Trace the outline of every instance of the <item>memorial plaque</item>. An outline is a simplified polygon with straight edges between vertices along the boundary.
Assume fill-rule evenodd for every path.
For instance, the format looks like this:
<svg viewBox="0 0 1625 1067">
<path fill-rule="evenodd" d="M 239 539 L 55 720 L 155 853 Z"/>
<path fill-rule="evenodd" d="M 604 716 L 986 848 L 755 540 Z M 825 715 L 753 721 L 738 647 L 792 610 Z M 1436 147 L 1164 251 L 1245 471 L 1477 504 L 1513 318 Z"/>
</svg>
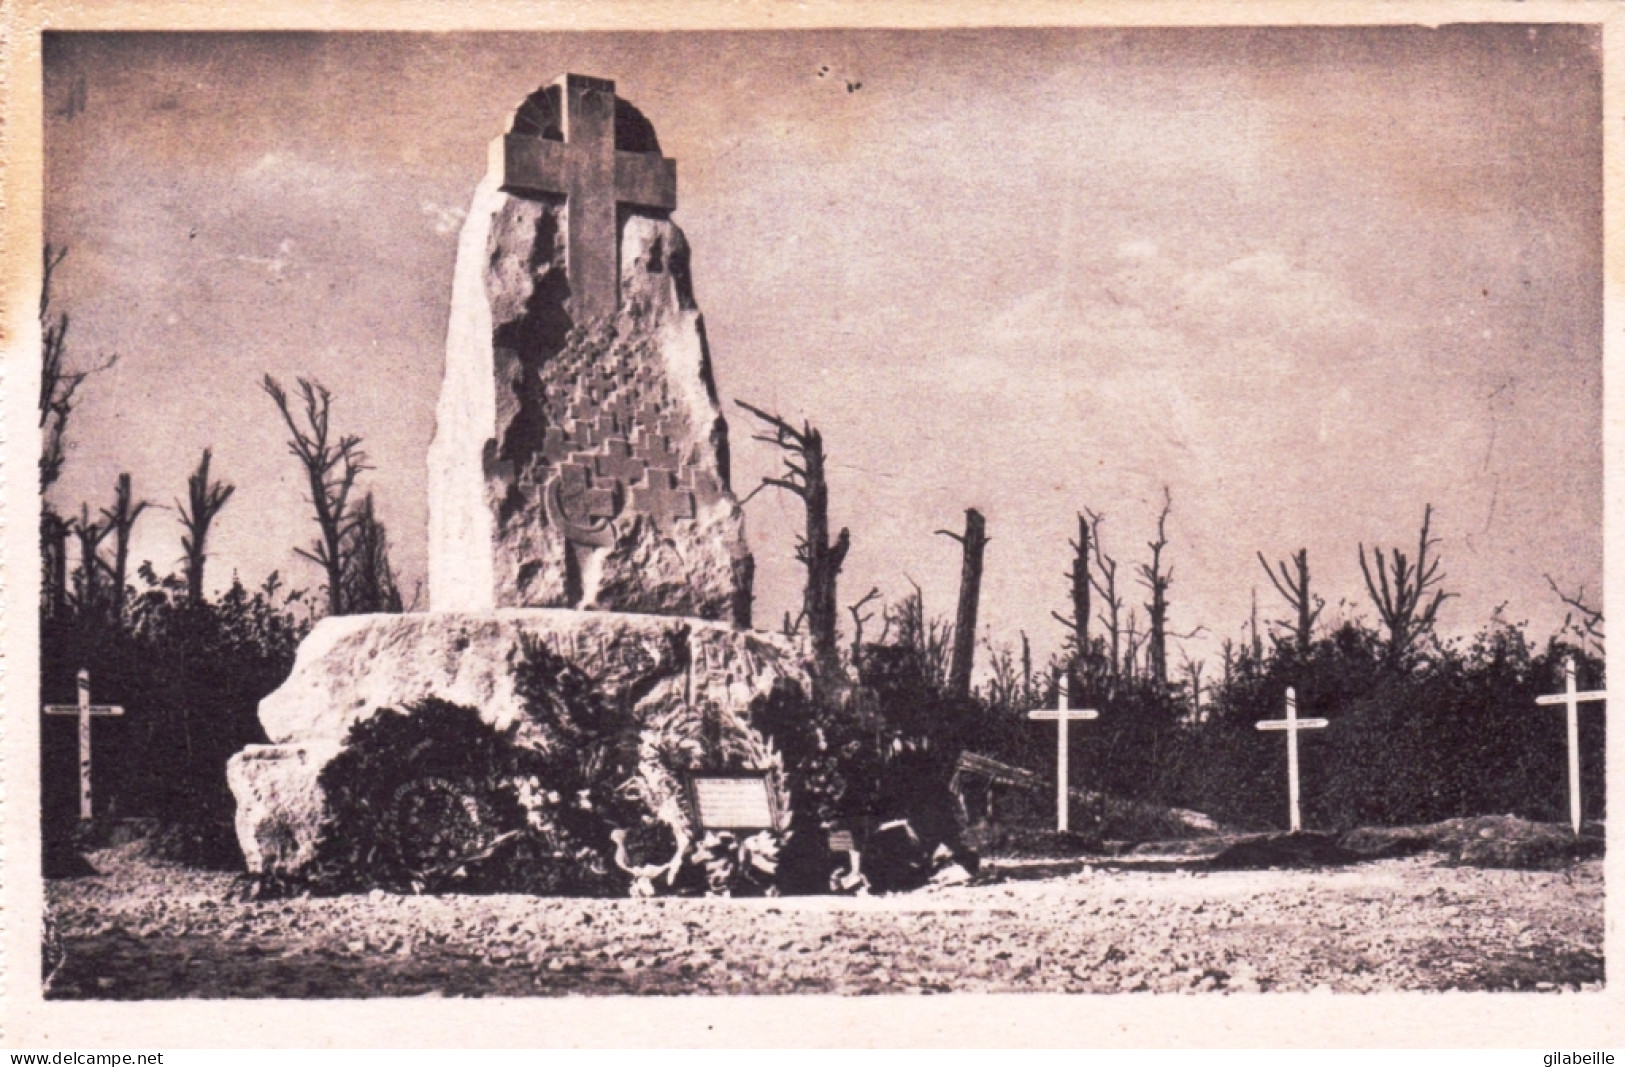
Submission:
<svg viewBox="0 0 1625 1067">
<path fill-rule="evenodd" d="M 776 789 L 767 775 L 701 776 L 690 779 L 689 787 L 695 813 L 704 830 L 778 830 L 780 816 Z"/>
</svg>

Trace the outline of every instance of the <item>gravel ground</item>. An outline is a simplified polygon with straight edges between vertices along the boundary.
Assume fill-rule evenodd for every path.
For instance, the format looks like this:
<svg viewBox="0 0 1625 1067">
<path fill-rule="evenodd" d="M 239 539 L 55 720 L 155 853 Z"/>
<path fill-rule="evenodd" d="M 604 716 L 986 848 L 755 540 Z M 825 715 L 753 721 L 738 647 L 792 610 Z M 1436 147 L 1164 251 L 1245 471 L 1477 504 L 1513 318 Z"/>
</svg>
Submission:
<svg viewBox="0 0 1625 1067">
<path fill-rule="evenodd" d="M 48 882 L 47 893 L 66 956 L 48 992 L 52 998 L 467 996 L 652 993 L 665 994 L 1221 991 L 1572 990 L 1601 988 L 1604 915 L 1601 860 L 1589 860 L 1555 873 L 1441 866 L 1433 854 L 1312 870 L 1209 872 L 1087 865 L 1076 861 L 990 863 L 980 884 L 942 886 L 895 897 L 849 898 L 589 900 L 511 896 L 459 897 L 364 896 L 249 902 L 236 901 L 234 876 L 153 865 L 136 844 L 92 855 L 98 876 Z"/>
</svg>

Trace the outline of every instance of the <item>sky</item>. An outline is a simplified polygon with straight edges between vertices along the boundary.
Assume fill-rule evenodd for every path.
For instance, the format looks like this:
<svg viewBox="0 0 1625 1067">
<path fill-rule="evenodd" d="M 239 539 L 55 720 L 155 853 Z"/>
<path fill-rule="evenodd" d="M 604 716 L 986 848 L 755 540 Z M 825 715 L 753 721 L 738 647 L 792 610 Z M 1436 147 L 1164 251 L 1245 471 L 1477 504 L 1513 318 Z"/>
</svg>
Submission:
<svg viewBox="0 0 1625 1067">
<path fill-rule="evenodd" d="M 46 240 L 70 250 L 55 278 L 54 306 L 71 314 L 70 359 L 120 358 L 83 388 L 56 505 L 107 507 L 118 472 L 131 472 L 138 496 L 171 504 L 204 447 L 237 491 L 211 535 L 211 581 L 284 579 L 315 590 L 321 576 L 292 551 L 315 534 L 297 465 L 260 377 L 313 375 L 333 390 L 335 425 L 363 437 L 404 589 L 425 578 L 427 453 L 441 377 L 456 235 L 493 138 L 526 94 L 567 71 L 614 79 L 678 163 L 678 207 L 733 440 L 735 490 L 745 494 L 780 458 L 750 437 L 736 397 L 820 427 L 829 452 L 833 521 L 852 530 L 841 602 L 922 588 L 928 612 L 952 614 L 959 573 L 958 545 L 933 533 L 978 507 L 989 522 L 980 629 L 997 645 L 1029 635 L 1040 658 L 1060 646 L 1076 512 L 1093 508 L 1122 575 L 1144 560 L 1167 487 L 1171 622 L 1194 659 L 1242 629 L 1255 591 L 1265 620 L 1288 614 L 1257 562 L 1305 548 L 1327 611 L 1371 615 L 1357 561 L 1358 544 L 1413 547 L 1428 503 L 1451 599 L 1439 613 L 1447 637 L 1479 630 L 1499 607 L 1543 638 L 1563 620 L 1545 577 L 1600 601 L 1603 543 L 1600 39 L 1585 26 L 500 34 L 54 34 L 45 39 Z M 762 624 L 799 604 L 798 501 L 765 491 L 746 506 Z M 152 511 L 136 530 L 134 558 L 178 570 L 180 528 L 172 511 Z"/>
</svg>

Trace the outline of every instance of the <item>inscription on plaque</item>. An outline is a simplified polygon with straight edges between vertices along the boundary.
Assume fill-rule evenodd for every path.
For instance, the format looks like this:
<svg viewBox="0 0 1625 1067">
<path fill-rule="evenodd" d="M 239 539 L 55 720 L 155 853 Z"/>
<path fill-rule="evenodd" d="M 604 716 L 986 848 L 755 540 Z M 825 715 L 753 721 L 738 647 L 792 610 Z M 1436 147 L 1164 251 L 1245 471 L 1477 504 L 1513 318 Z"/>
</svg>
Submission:
<svg viewBox="0 0 1625 1067">
<path fill-rule="evenodd" d="M 776 791 L 767 775 L 722 777 L 695 777 L 690 780 L 690 792 L 695 812 L 702 827 L 708 830 L 744 830 L 779 829 L 779 813 Z"/>
</svg>

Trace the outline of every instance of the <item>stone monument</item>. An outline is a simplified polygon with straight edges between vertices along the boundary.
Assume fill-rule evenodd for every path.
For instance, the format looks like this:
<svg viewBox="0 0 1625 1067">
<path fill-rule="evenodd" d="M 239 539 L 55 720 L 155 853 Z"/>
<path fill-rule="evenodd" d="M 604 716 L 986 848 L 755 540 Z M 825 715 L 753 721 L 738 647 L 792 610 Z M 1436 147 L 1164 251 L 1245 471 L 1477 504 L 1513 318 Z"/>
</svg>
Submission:
<svg viewBox="0 0 1625 1067">
<path fill-rule="evenodd" d="M 653 126 L 605 80 L 570 74 L 527 97 L 491 148 L 488 173 L 475 191 L 457 251 L 442 393 L 429 458 L 429 613 L 324 618 L 301 645 L 290 678 L 260 705 L 260 720 L 273 744 L 245 748 L 228 765 L 239 841 L 251 871 L 297 872 L 311 860 L 327 824 L 318 775 L 344 745 L 350 727 L 379 711 L 435 697 L 477 708 L 486 721 L 503 728 L 525 715 L 513 678 L 525 641 L 540 641 L 593 677 L 606 700 L 629 702 L 641 722 L 690 720 L 703 743 L 687 769 L 642 756 L 635 789 L 656 819 L 693 822 L 681 803 L 681 771 L 775 771 L 778 755 L 751 723 L 752 708 L 781 678 L 807 685 L 807 654 L 798 641 L 749 630 L 752 568 L 740 506 L 730 490 L 727 427 L 720 412 L 702 318 L 694 300 L 687 241 L 669 216 L 676 205 L 676 162 L 661 156 Z"/>
<path fill-rule="evenodd" d="M 491 149 L 488 175 L 478 188 L 460 239 L 448 335 L 446 373 L 430 457 L 429 605 L 435 611 L 482 611 L 510 607 L 573 607 L 750 621 L 752 562 L 745 544 L 741 511 L 729 488 L 728 432 L 717 403 L 704 326 L 693 297 L 687 242 L 668 216 L 676 204 L 676 162 L 662 157 L 651 125 L 604 81 L 570 74 L 526 100 Z"/>
</svg>

